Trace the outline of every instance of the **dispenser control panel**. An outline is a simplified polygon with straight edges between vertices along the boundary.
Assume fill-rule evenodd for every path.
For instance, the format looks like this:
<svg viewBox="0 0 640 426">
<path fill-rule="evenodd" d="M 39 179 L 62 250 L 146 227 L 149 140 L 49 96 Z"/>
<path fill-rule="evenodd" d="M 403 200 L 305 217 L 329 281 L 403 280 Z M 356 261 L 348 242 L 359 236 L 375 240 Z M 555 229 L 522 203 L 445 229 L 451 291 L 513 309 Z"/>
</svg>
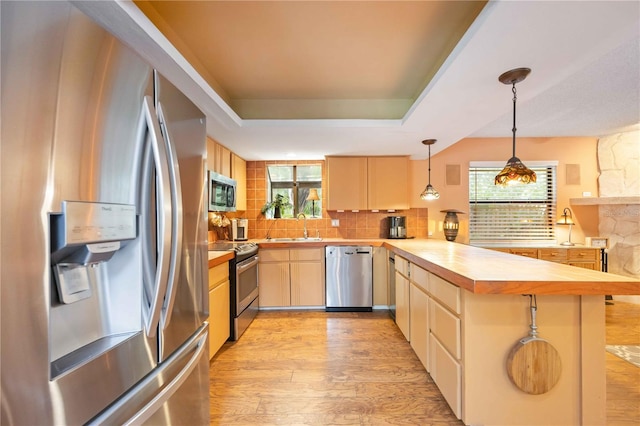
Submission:
<svg viewBox="0 0 640 426">
<path fill-rule="evenodd" d="M 96 242 L 130 240 L 136 238 L 136 214 L 135 205 L 100 203 L 63 201 L 64 233 L 65 245 L 76 244 L 83 244 Z"/>
</svg>

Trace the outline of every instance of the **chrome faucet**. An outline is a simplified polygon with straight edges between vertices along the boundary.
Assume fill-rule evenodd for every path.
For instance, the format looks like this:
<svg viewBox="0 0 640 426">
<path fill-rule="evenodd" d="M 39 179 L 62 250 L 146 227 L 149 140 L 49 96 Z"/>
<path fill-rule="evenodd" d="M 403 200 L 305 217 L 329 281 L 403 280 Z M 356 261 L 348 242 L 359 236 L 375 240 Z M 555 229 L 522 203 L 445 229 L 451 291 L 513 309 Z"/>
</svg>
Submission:
<svg viewBox="0 0 640 426">
<path fill-rule="evenodd" d="M 296 218 L 298 221 L 301 215 L 304 220 L 304 228 L 303 235 L 306 240 L 308 238 L 308 234 L 306 222 L 306 215 L 303 213 L 299 213 L 296 217 Z"/>
</svg>

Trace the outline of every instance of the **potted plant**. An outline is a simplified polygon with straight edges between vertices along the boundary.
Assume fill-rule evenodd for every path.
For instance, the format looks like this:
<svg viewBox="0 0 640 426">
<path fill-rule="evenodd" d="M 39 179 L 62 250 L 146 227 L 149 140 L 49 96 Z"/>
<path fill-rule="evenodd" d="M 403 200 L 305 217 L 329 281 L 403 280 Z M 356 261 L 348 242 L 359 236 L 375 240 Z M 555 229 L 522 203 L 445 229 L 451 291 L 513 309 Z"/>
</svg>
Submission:
<svg viewBox="0 0 640 426">
<path fill-rule="evenodd" d="M 284 207 L 290 207 L 291 205 L 288 198 L 281 194 L 276 194 L 275 199 L 264 204 L 260 212 L 265 215 L 268 211 L 273 210 L 273 218 L 281 218 L 281 209 Z"/>
</svg>

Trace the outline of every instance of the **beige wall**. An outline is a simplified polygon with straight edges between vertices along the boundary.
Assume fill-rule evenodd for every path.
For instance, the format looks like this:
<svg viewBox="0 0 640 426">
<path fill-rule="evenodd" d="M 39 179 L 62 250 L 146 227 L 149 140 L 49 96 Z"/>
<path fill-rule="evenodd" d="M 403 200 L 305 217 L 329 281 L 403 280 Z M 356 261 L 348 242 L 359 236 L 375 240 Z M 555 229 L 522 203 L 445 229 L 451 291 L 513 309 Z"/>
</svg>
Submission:
<svg viewBox="0 0 640 426">
<path fill-rule="evenodd" d="M 420 200 L 419 195 L 426 185 L 428 178 L 428 160 L 411 161 L 412 189 L 411 208 L 429 208 L 429 221 L 428 225 L 431 238 L 443 239 L 442 222 L 444 215 L 440 210 L 455 209 L 468 212 L 468 169 L 470 161 L 497 161 L 505 164 L 512 153 L 512 138 L 467 138 L 431 157 L 431 183 L 440 194 L 440 199 L 433 201 Z M 598 195 L 597 179 L 598 175 L 597 152 L 597 138 L 577 137 L 565 138 L 517 138 L 516 154 L 526 165 L 528 161 L 558 161 L 557 178 L 557 206 L 560 213 L 565 206 L 571 208 L 576 225 L 572 231 L 572 242 L 584 243 L 585 236 L 598 236 L 598 210 L 590 206 L 571 206 L 568 199 L 582 197 L 583 192 L 590 192 L 594 197 Z M 460 185 L 446 185 L 445 179 L 446 165 L 460 165 Z M 466 215 L 460 215 L 460 233 L 455 241 L 463 243 L 468 242 L 468 219 Z M 579 165 L 579 184 L 567 183 L 567 164 Z M 567 227 L 557 227 L 557 237 L 559 241 L 566 241 L 568 232 Z"/>
</svg>

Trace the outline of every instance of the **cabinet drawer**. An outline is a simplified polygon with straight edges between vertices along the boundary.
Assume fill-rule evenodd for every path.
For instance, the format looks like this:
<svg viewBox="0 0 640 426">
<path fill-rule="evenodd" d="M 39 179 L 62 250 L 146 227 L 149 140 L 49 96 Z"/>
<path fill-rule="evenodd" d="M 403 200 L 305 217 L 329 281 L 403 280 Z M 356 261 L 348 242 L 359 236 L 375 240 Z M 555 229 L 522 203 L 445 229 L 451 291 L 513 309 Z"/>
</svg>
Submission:
<svg viewBox="0 0 640 426">
<path fill-rule="evenodd" d="M 429 273 L 429 279 L 428 281 L 430 294 L 437 299 L 457 314 L 461 314 L 460 303 L 460 288 L 454 285 L 449 283 L 436 275 Z"/>
<path fill-rule="evenodd" d="M 580 260 L 596 262 L 599 257 L 599 250 L 589 249 L 569 249 L 568 252 L 568 260 L 571 261 L 582 261 Z"/>
<path fill-rule="evenodd" d="M 458 419 L 461 419 L 461 366 L 447 351 L 432 333 L 429 337 L 430 361 L 431 365 L 430 374 L 447 402 Z"/>
<path fill-rule="evenodd" d="M 395 259 L 395 270 L 406 277 L 409 277 L 409 264 L 408 260 L 398 256 L 396 256 Z"/>
<path fill-rule="evenodd" d="M 509 248 L 509 253 L 532 258 L 538 258 L 538 249 L 536 248 Z"/>
<path fill-rule="evenodd" d="M 229 279 L 229 270 L 228 261 L 218 265 L 214 267 L 209 269 L 208 273 L 209 289 L 212 289 Z"/>
<path fill-rule="evenodd" d="M 313 249 L 289 249 L 289 259 L 292 261 L 321 261 L 323 257 L 323 249 L 321 248 Z"/>
<path fill-rule="evenodd" d="M 289 249 L 270 249 L 268 250 L 259 250 L 259 258 L 260 262 L 288 261 L 289 261 Z"/>
<path fill-rule="evenodd" d="M 416 285 L 421 288 L 426 292 L 430 291 L 429 290 L 428 281 L 428 277 L 429 273 L 425 270 L 414 264 L 410 264 L 410 277 L 412 282 Z"/>
<path fill-rule="evenodd" d="M 567 262 L 567 249 L 557 249 L 545 248 L 540 250 L 540 254 L 539 258 L 545 260 L 559 262 Z"/>
<path fill-rule="evenodd" d="M 432 334 L 434 334 L 454 357 L 459 360 L 461 357 L 461 322 L 459 318 L 454 315 L 437 302 L 430 298 L 429 303 L 429 326 Z"/>
<path fill-rule="evenodd" d="M 569 262 L 568 264 L 571 266 L 587 269 L 593 270 L 600 271 L 600 267 L 598 263 L 594 262 Z"/>
</svg>

